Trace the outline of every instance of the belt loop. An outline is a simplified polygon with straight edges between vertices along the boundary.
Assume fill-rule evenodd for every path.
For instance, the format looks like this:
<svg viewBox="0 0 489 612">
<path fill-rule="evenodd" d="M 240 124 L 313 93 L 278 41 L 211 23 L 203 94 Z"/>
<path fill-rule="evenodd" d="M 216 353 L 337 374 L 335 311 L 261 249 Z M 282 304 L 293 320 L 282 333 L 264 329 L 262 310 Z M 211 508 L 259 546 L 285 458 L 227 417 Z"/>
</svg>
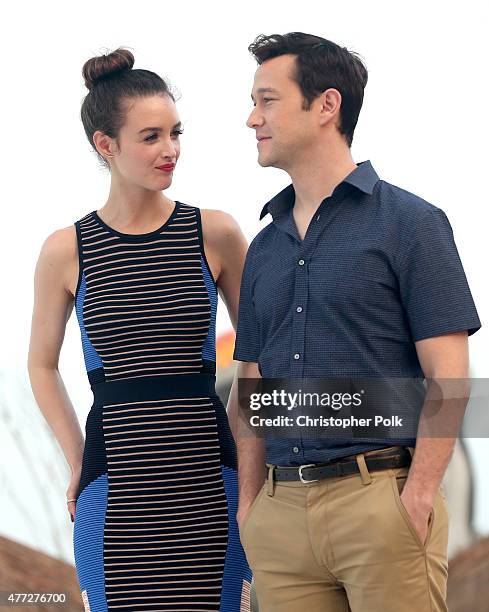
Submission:
<svg viewBox="0 0 489 612">
<path fill-rule="evenodd" d="M 355 455 L 360 472 L 362 484 L 365 485 L 371 484 L 372 479 L 367 467 L 364 455 L 363 453 Z"/>
<path fill-rule="evenodd" d="M 267 489 L 267 493 L 268 495 L 273 497 L 274 493 L 274 488 L 275 484 L 273 476 L 273 472 L 275 467 L 273 464 L 267 464 L 268 468 Z"/>
</svg>

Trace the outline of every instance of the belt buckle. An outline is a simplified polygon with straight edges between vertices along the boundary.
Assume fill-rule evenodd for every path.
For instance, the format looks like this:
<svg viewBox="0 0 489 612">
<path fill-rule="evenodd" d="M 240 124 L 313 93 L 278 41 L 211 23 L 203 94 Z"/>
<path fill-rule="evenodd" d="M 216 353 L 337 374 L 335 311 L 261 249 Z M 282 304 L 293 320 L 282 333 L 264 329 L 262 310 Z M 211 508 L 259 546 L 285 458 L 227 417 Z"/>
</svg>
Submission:
<svg viewBox="0 0 489 612">
<path fill-rule="evenodd" d="M 309 467 L 313 467 L 317 464 L 311 463 L 313 464 L 306 464 L 299 466 L 299 469 L 298 469 L 300 481 L 304 484 L 305 484 L 313 482 L 317 482 L 320 480 L 318 479 L 307 480 L 302 477 L 302 469 Z"/>
</svg>

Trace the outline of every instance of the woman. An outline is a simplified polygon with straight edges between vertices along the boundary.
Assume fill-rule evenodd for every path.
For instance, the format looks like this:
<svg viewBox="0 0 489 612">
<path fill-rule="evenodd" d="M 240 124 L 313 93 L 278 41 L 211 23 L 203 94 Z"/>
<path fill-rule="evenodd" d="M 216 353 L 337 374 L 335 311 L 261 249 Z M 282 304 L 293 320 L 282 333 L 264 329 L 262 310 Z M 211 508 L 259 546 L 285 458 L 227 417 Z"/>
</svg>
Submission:
<svg viewBox="0 0 489 612">
<path fill-rule="evenodd" d="M 233 217 L 218 210 L 204 210 L 166 197 L 162 192 L 169 187 L 180 152 L 181 126 L 173 96 L 164 80 L 152 72 L 133 68 L 134 56 L 122 47 L 106 56 L 93 57 L 84 64 L 83 73 L 88 91 L 80 114 L 89 141 L 111 173 L 111 186 L 106 204 L 99 210 L 90 212 L 70 227 L 54 232 L 44 243 L 37 265 L 29 366 L 33 391 L 64 452 L 72 471 L 67 504 L 74 523 L 74 549 L 77 573 L 86 610 L 196 610 L 249 611 L 250 570 L 240 543 L 236 520 L 237 502 L 236 449 L 224 406 L 215 392 L 215 323 L 218 289 L 225 300 L 232 323 L 236 326 L 241 273 L 248 244 Z M 66 324 L 74 305 L 78 318 L 87 373 L 95 398 L 87 418 L 85 441 L 56 367 Z"/>
</svg>

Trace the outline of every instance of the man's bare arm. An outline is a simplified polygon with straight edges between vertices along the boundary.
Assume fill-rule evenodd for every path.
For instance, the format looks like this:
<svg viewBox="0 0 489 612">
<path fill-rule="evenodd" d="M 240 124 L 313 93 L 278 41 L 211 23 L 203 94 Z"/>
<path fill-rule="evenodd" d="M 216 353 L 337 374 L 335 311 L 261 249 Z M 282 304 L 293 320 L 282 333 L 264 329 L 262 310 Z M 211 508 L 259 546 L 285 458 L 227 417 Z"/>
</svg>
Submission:
<svg viewBox="0 0 489 612">
<path fill-rule="evenodd" d="M 248 378 L 259 379 L 260 375 L 257 364 L 253 362 L 238 362 L 231 389 L 228 404 L 228 416 L 237 445 L 238 461 L 239 506 L 237 516 L 237 520 L 240 525 L 248 510 L 263 485 L 266 476 L 265 447 L 264 438 L 253 435 L 249 428 L 240 423 L 238 389 L 238 378 Z"/>
<path fill-rule="evenodd" d="M 463 416 L 463 411 L 468 400 L 468 389 L 466 397 L 456 400 L 443 397 L 444 387 L 443 380 L 453 379 L 452 389 L 456 385 L 465 389 L 469 371 L 469 359 L 467 331 L 430 338 L 416 342 L 418 357 L 425 376 L 429 380 L 439 380 L 441 396 L 436 400 L 435 408 L 438 412 L 434 421 L 434 433 L 430 438 L 428 427 L 433 428 L 433 420 L 423 414 L 430 411 L 430 395 L 429 391 L 421 414 L 415 452 L 401 498 L 418 530 L 423 541 L 426 535 L 428 516 L 452 454 L 456 439 L 455 435 L 434 435 L 448 422 L 453 423 L 453 430 L 455 434 L 455 425 Z"/>
</svg>

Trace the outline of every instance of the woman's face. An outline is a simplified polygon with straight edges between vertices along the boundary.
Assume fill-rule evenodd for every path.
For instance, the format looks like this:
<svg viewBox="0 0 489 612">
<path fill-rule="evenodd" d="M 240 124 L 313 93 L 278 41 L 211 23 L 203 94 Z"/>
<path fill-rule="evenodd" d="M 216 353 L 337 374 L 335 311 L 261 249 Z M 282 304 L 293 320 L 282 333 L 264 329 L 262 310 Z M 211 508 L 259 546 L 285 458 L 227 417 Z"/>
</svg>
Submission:
<svg viewBox="0 0 489 612">
<path fill-rule="evenodd" d="M 111 138 L 111 150 L 115 156 L 110 158 L 112 174 L 119 175 L 120 180 L 152 190 L 165 190 L 172 184 L 173 170 L 180 154 L 180 144 L 181 124 L 174 101 L 168 95 L 162 94 L 147 97 L 131 99 L 125 102 L 126 112 L 126 120 L 119 133 L 119 145 Z"/>
</svg>

